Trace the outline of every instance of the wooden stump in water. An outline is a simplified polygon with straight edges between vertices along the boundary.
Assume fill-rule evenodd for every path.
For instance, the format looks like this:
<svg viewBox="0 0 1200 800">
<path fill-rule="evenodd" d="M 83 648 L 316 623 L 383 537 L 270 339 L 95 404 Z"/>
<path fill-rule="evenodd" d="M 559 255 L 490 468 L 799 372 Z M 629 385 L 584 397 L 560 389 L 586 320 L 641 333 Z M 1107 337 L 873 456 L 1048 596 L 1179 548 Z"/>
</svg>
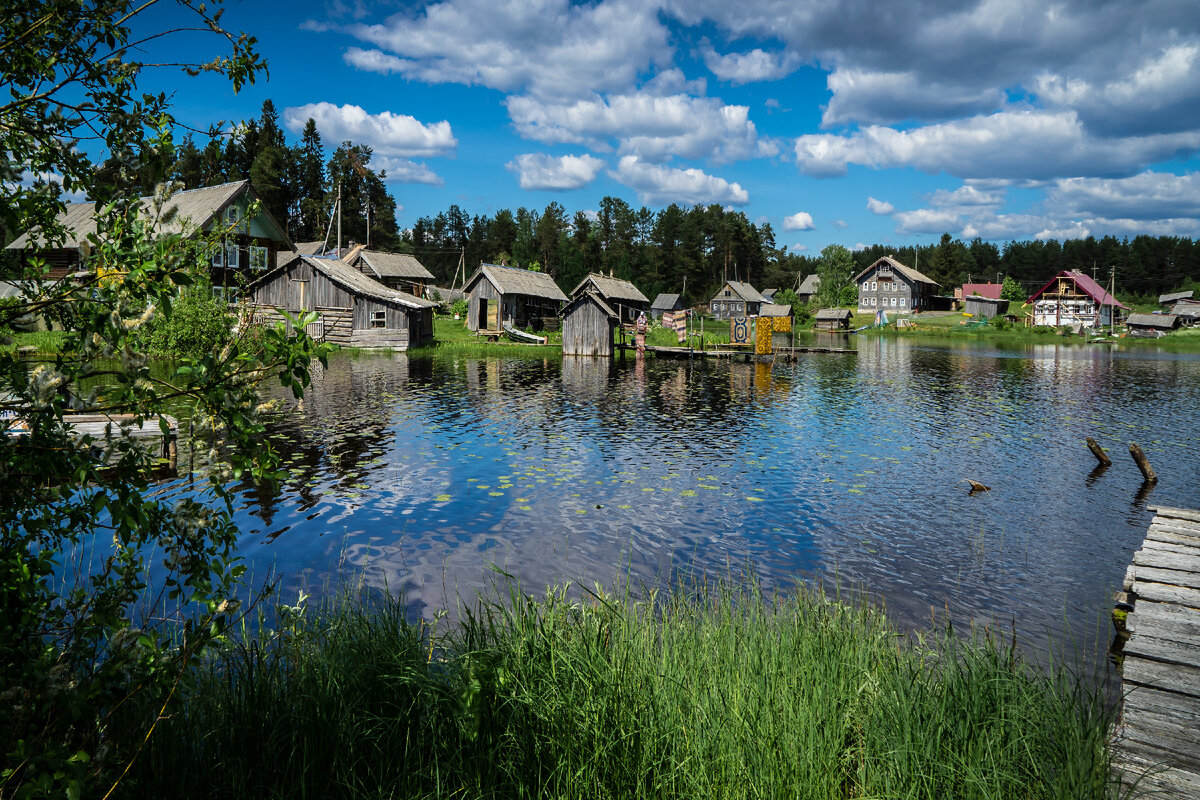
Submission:
<svg viewBox="0 0 1200 800">
<path fill-rule="evenodd" d="M 1145 480 L 1150 483 L 1156 483 L 1158 479 L 1154 471 L 1150 465 L 1140 446 L 1135 443 L 1130 443 L 1129 448 L 1130 453 L 1143 475 Z"/>
<path fill-rule="evenodd" d="M 1112 460 L 1092 437 L 1086 437 L 1086 443 L 1091 452 L 1097 459 L 1100 464 L 1106 467 L 1112 465 Z"/>
</svg>

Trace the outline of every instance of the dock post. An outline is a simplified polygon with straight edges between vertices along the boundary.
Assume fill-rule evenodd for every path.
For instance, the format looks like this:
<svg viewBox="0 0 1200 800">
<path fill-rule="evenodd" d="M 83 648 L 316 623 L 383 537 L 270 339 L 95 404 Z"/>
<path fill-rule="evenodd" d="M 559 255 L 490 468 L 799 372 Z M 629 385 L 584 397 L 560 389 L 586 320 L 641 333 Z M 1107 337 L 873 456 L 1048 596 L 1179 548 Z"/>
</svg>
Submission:
<svg viewBox="0 0 1200 800">
<path fill-rule="evenodd" d="M 1156 483 L 1158 479 L 1142 450 L 1138 444 L 1131 442 L 1129 446 L 1130 453 L 1138 467 L 1142 473 L 1146 482 L 1151 483 Z"/>
<path fill-rule="evenodd" d="M 1102 466 L 1107 467 L 1112 465 L 1112 460 L 1104 451 L 1092 437 L 1087 437 L 1086 442 L 1087 446 Z"/>
</svg>

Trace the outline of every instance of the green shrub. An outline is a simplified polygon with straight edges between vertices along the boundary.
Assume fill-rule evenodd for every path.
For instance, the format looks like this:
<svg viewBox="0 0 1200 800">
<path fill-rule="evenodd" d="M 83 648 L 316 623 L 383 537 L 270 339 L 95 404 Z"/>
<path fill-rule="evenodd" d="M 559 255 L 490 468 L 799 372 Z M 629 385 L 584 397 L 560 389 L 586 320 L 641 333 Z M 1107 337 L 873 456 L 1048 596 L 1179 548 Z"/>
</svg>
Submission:
<svg viewBox="0 0 1200 800">
<path fill-rule="evenodd" d="M 224 301 L 214 296 L 211 284 L 206 280 L 202 280 L 183 289 L 172 304 L 171 313 L 167 316 L 156 314 L 140 329 L 138 339 L 141 346 L 153 355 L 170 358 L 195 357 L 220 350 L 230 339 L 233 317 Z"/>
<path fill-rule="evenodd" d="M 452 303 L 450 307 L 451 313 L 452 313 L 460 317 L 465 316 L 468 310 L 468 306 L 467 302 L 464 298 L 460 298 Z"/>
</svg>

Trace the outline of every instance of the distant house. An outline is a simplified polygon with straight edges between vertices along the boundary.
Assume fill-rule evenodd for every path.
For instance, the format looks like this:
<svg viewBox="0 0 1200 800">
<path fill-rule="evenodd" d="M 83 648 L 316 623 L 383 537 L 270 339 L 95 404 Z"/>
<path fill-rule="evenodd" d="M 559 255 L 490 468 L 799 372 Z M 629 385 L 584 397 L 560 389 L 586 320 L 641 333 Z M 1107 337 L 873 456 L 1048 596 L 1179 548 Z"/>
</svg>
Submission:
<svg viewBox="0 0 1200 800">
<path fill-rule="evenodd" d="M 747 283 L 727 280 L 709 302 L 710 311 L 716 319 L 725 319 L 733 317 L 750 316 L 757 316 L 762 304 L 768 302 L 757 290 Z"/>
<path fill-rule="evenodd" d="M 807 303 L 811 301 L 819 289 L 820 281 L 820 276 L 814 273 L 806 276 L 797 290 L 797 294 L 801 302 Z"/>
<path fill-rule="evenodd" d="M 778 288 L 769 288 L 761 291 L 760 293 L 765 299 L 769 301 L 773 301 L 774 295 L 778 290 Z"/>
<path fill-rule="evenodd" d="M 1150 314 L 1137 313 L 1129 315 L 1125 322 L 1129 335 L 1136 337 L 1160 337 L 1179 327 L 1179 320 L 1177 316 L 1170 314 Z"/>
<path fill-rule="evenodd" d="M 1178 317 L 1180 321 L 1181 326 L 1188 327 L 1192 327 L 1200 324 L 1200 302 L 1188 302 L 1182 301 L 1176 303 L 1171 310 L 1170 313 Z"/>
<path fill-rule="evenodd" d="M 1190 290 L 1189 291 L 1179 292 L 1161 295 L 1158 299 L 1159 305 L 1172 305 L 1178 302 L 1185 301 L 1192 301 L 1194 292 Z"/>
<path fill-rule="evenodd" d="M 254 320 L 268 322 L 281 319 L 280 310 L 294 314 L 303 309 L 319 312 L 321 318 L 307 331 L 315 338 L 347 346 L 403 350 L 430 341 L 433 335 L 432 320 L 435 303 L 387 287 L 339 260 L 321 257 L 296 256 L 292 260 L 251 282 L 245 290 L 250 310 Z"/>
<path fill-rule="evenodd" d="M 663 313 L 684 310 L 684 305 L 679 294 L 670 294 L 660 293 L 654 300 L 651 305 L 651 316 L 655 318 L 661 318 Z"/>
<path fill-rule="evenodd" d="M 391 288 L 409 293 L 419 297 L 425 296 L 426 288 L 434 284 L 436 278 L 413 256 L 408 254 L 390 253 L 369 250 L 364 248 L 353 252 L 345 258 L 346 262 L 364 274 Z"/>
<path fill-rule="evenodd" d="M 851 326 L 852 312 L 847 309 L 825 308 L 818 310 L 814 318 L 815 322 L 814 327 L 819 330 L 847 330 Z"/>
<path fill-rule="evenodd" d="M 562 344 L 564 356 L 592 356 L 611 357 L 614 351 L 614 332 L 620 324 L 620 314 L 607 303 L 596 289 L 589 289 L 576 294 L 562 311 Z"/>
<path fill-rule="evenodd" d="M 240 283 L 274 269 L 282 259 L 290 259 L 294 247 L 283 228 L 264 208 L 248 219 L 248 208 L 257 197 L 248 181 L 244 180 L 213 186 L 177 192 L 168 199 L 154 227 L 157 234 L 222 233 L 220 243 L 206 258 L 214 293 L 231 294 Z M 57 219 L 67 232 L 65 240 L 51 247 L 38 230 L 24 233 L 7 246 L 7 250 L 20 251 L 25 259 L 37 255 L 49 264 L 49 279 L 58 280 L 79 271 L 86 271 L 87 237 L 97 231 L 94 203 L 69 203 Z M 142 213 L 148 217 L 153 213 L 153 197 L 145 197 L 140 200 Z"/>
<path fill-rule="evenodd" d="M 918 271 L 902 264 L 890 256 L 883 256 L 857 275 L 854 280 L 858 285 L 858 308 L 860 312 L 875 312 L 884 308 L 898 312 L 931 310 L 935 304 L 937 283 Z"/>
<path fill-rule="evenodd" d="M 467 326 L 469 330 L 499 335 L 506 324 L 519 328 L 531 327 L 536 330 L 544 329 L 546 317 L 557 323 L 559 312 L 568 299 L 549 274 L 511 267 L 488 264 L 482 264 L 463 286 L 468 303 Z"/>
<path fill-rule="evenodd" d="M 1030 320 L 1034 326 L 1053 326 L 1068 325 L 1086 328 L 1109 325 L 1120 320 L 1122 310 L 1129 310 L 1113 297 L 1091 277 L 1079 271 L 1063 270 L 1030 296 L 1027 302 L 1034 305 Z"/>
<path fill-rule="evenodd" d="M 576 298 L 585 292 L 595 292 L 618 314 L 622 325 L 631 326 L 635 324 L 639 314 L 644 313 L 649 314 L 651 310 L 650 301 L 629 281 L 593 273 L 584 278 L 571 293 L 571 298 Z"/>
</svg>

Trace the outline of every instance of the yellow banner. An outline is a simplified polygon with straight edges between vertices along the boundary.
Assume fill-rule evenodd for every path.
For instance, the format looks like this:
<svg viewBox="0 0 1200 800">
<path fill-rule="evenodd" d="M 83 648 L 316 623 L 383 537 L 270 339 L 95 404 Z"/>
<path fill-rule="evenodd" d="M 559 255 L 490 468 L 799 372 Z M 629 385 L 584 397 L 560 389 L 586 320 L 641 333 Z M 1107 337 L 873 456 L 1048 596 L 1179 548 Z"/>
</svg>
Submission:
<svg viewBox="0 0 1200 800">
<path fill-rule="evenodd" d="M 767 318 L 759 318 L 756 328 L 756 354 L 761 355 L 768 355 L 773 353 L 772 339 L 773 327 Z"/>
<path fill-rule="evenodd" d="M 776 317 L 772 318 L 772 328 L 774 332 L 791 332 L 792 326 L 792 316 L 784 316 L 782 317 Z"/>
</svg>

